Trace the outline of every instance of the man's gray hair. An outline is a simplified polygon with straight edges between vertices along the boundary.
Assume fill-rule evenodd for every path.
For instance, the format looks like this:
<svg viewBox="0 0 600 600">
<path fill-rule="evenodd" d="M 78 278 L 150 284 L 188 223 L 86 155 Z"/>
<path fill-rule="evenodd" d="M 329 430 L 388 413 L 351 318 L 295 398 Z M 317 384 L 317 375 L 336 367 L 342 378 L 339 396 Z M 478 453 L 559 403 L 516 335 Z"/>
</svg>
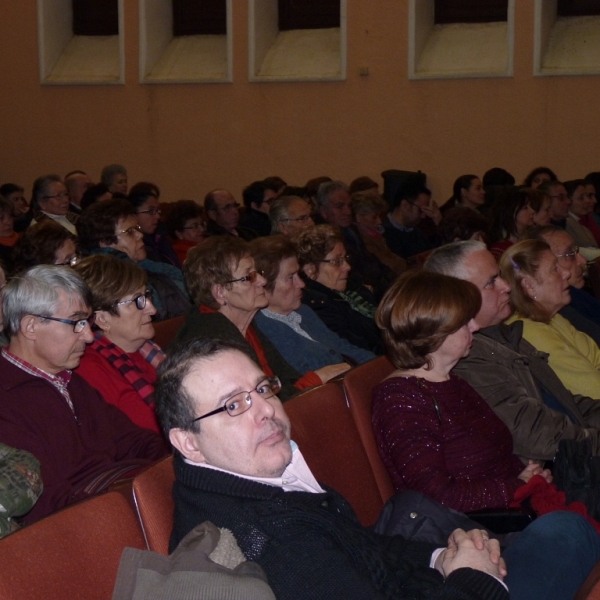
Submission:
<svg viewBox="0 0 600 600">
<path fill-rule="evenodd" d="M 269 211 L 269 217 L 271 225 L 271 233 L 280 233 L 278 226 L 281 221 L 289 218 L 289 208 L 294 202 L 299 200 L 308 204 L 305 200 L 298 196 L 291 195 L 289 196 L 283 196 L 271 201 Z"/>
<path fill-rule="evenodd" d="M 33 187 L 32 197 L 33 201 L 39 205 L 39 202 L 43 200 L 43 197 L 48 195 L 50 190 L 50 185 L 53 183 L 62 183 L 62 180 L 59 175 L 55 174 L 49 174 L 38 177 L 34 182 Z"/>
<path fill-rule="evenodd" d="M 330 203 L 329 197 L 332 193 L 336 191 L 341 190 L 348 192 L 348 186 L 344 182 L 340 181 L 329 181 L 321 184 L 318 189 L 316 198 L 318 207 L 328 208 Z"/>
<path fill-rule="evenodd" d="M 475 252 L 488 249 L 483 242 L 471 240 L 454 242 L 435 249 L 428 257 L 423 266 L 424 270 L 450 276 L 464 280 L 468 280 L 468 275 L 463 265 L 464 260 L 470 255 Z"/>
<path fill-rule="evenodd" d="M 92 295 L 91 291 L 83 279 L 69 267 L 52 265 L 39 265 L 31 268 L 19 276 L 12 279 L 2 291 L 2 303 L 4 323 L 4 331 L 9 339 L 19 332 L 22 319 L 27 315 L 44 315 L 53 316 L 59 309 L 59 291 L 64 290 L 71 300 L 75 299 L 80 300 L 88 307 L 92 306 Z"/>
<path fill-rule="evenodd" d="M 108 186 L 111 184 L 116 175 L 122 175 L 127 176 L 127 172 L 126 168 L 122 165 L 118 164 L 111 164 L 106 166 L 102 169 L 101 176 L 101 182 Z"/>
</svg>

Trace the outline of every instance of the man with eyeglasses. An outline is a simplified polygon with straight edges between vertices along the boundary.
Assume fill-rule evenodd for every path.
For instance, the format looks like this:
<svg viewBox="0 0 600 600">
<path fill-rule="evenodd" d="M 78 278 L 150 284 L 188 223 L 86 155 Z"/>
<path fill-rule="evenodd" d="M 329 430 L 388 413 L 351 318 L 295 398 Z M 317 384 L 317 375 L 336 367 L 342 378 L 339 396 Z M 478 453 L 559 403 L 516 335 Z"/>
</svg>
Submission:
<svg viewBox="0 0 600 600">
<path fill-rule="evenodd" d="M 160 435 L 134 425 L 124 413 L 105 402 L 102 396 L 72 370 L 78 366 L 87 344 L 93 341 L 92 325 L 91 292 L 82 279 L 71 268 L 45 265 L 32 268 L 8 284 L 3 291 L 4 330 L 9 338 L 9 344 L 0 354 L 0 439 L 8 445 L 28 451 L 40 461 L 44 490 L 37 504 L 25 518 L 27 524 L 76 501 L 103 490 L 113 481 L 132 475 L 135 471 L 166 454 L 166 449 Z"/>
<path fill-rule="evenodd" d="M 76 235 L 76 230 L 75 225 L 78 219 L 78 215 L 69 210 L 70 197 L 66 187 L 62 180 L 58 175 L 51 174 L 42 176 L 36 179 L 33 186 L 33 198 L 32 203 L 33 219 L 32 224 L 40 222 L 46 219 L 52 219 L 64 227 L 74 235 Z"/>
<path fill-rule="evenodd" d="M 243 200 L 245 209 L 240 221 L 242 226 L 255 232 L 258 237 L 268 236 L 271 231 L 271 224 L 269 218 L 270 203 L 277 197 L 277 193 L 273 190 L 263 181 L 255 181 L 243 189 Z"/>
<path fill-rule="evenodd" d="M 204 203 L 205 210 L 208 217 L 207 228 L 207 233 L 209 236 L 220 235 L 234 235 L 243 239 L 249 241 L 257 237 L 255 232 L 239 225 L 240 217 L 239 205 L 236 201 L 231 193 L 222 189 L 217 189 L 210 192 L 205 196 Z"/>
<path fill-rule="evenodd" d="M 176 347 L 163 364 L 156 392 L 157 417 L 175 449 L 174 526 L 170 546 L 171 552 L 195 526 L 207 520 L 232 532 L 246 559 L 257 562 L 266 573 L 269 584 L 278 600 L 355 600 L 393 598 L 462 598 L 494 600 L 509 599 L 503 578 L 516 597 L 543 600 L 571 597 L 596 561 L 600 541 L 592 527 L 577 515 L 557 513 L 541 517 L 516 539 L 505 553 L 508 569 L 507 577 L 496 541 L 481 529 L 452 531 L 446 547 L 407 540 L 398 535 L 377 534 L 360 524 L 349 504 L 341 495 L 317 481 L 295 443 L 290 440 L 290 422 L 277 395 L 280 385 L 276 378 L 267 376 L 236 344 L 215 340 L 198 340 Z"/>
<path fill-rule="evenodd" d="M 509 325 L 503 323 L 512 313 L 510 302 L 510 285 L 500 277 L 497 261 L 482 242 L 462 241 L 446 245 L 434 250 L 425 263 L 424 269 L 472 282 L 481 291 L 482 304 L 475 320 L 480 329 L 473 335 L 473 344 L 469 355 L 458 362 L 453 372 L 467 381 L 484 399 L 509 428 L 513 436 L 514 452 L 522 458 L 540 461 L 554 460 L 561 439 L 590 440 L 594 454 L 600 456 L 600 401 L 574 394 L 567 390 L 548 363 L 547 354 L 538 351 L 522 337 L 522 322 L 517 321 Z"/>
<path fill-rule="evenodd" d="M 311 207 L 308 202 L 298 196 L 282 196 L 270 202 L 269 216 L 271 227 L 271 233 L 275 234 L 280 233 L 288 237 L 292 237 L 308 227 L 314 226 L 314 222 L 311 215 Z"/>
</svg>

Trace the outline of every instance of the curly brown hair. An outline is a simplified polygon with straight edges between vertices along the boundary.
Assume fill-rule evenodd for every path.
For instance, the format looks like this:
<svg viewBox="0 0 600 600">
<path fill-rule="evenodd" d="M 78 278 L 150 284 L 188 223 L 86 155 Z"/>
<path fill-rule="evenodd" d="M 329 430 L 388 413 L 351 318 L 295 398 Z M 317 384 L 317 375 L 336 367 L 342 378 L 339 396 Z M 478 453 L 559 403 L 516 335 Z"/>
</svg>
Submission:
<svg viewBox="0 0 600 600">
<path fill-rule="evenodd" d="M 317 275 L 318 273 L 320 261 L 324 260 L 328 253 L 331 252 L 337 243 L 344 243 L 343 236 L 339 228 L 330 225 L 322 224 L 302 230 L 294 240 L 296 247 L 297 256 L 301 269 L 309 264 L 315 265 Z"/>
<path fill-rule="evenodd" d="M 136 213 L 135 209 L 131 203 L 123 199 L 112 199 L 94 203 L 81 214 L 77 222 L 76 226 L 81 248 L 88 252 L 100 247 L 100 242 L 110 245 L 118 243 L 115 233 L 118 221 Z"/>
<path fill-rule="evenodd" d="M 382 336 L 387 356 L 397 369 L 432 368 L 430 355 L 438 349 L 449 335 L 455 332 L 476 316 L 481 307 L 481 295 L 477 287 L 472 283 L 441 274 L 418 270 L 413 270 L 405 273 L 399 277 L 383 297 L 376 314 L 376 323 L 382 331 Z"/>
<path fill-rule="evenodd" d="M 274 289 L 276 280 L 279 274 L 281 262 L 286 258 L 296 257 L 296 249 L 294 243 L 285 236 L 281 234 L 256 238 L 250 242 L 250 250 L 255 262 L 255 267 L 257 271 L 261 272 L 266 281 L 265 290 L 271 293 Z"/>
</svg>

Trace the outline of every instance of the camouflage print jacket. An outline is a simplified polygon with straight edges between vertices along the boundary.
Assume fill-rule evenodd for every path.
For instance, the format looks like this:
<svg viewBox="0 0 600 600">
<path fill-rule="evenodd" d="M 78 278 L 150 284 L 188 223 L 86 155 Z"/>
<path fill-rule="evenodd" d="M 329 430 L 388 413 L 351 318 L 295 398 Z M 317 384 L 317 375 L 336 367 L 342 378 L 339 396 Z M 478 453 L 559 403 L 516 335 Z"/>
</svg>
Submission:
<svg viewBox="0 0 600 600">
<path fill-rule="evenodd" d="M 43 488 L 40 473 L 40 466 L 38 460 L 31 454 L 25 451 L 12 448 L 0 443 L 0 538 L 16 529 L 17 525 L 12 518 L 26 514 L 34 505 L 41 493 Z"/>
</svg>

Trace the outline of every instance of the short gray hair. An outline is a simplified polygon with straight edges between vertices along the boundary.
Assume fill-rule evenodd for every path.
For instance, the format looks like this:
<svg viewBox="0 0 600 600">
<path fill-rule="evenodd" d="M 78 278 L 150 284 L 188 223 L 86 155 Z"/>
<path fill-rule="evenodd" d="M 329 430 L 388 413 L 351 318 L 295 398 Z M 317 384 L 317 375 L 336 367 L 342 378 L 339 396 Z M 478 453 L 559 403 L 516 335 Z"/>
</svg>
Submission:
<svg viewBox="0 0 600 600">
<path fill-rule="evenodd" d="M 470 255 L 475 252 L 488 249 L 483 242 L 472 240 L 454 242 L 435 249 L 429 256 L 425 262 L 423 268 L 427 271 L 443 274 L 464 280 L 469 279 L 463 265 L 463 261 Z"/>
<path fill-rule="evenodd" d="M 118 164 L 111 164 L 106 166 L 102 169 L 101 176 L 101 182 L 108 186 L 111 184 L 116 175 L 122 175 L 127 176 L 127 172 L 126 168 L 122 165 Z"/>
<path fill-rule="evenodd" d="M 4 331 L 9 339 L 19 332 L 22 319 L 27 315 L 51 315 L 59 309 L 59 290 L 63 290 L 71 299 L 76 298 L 82 300 L 86 306 L 92 308 L 92 295 L 90 289 L 82 278 L 69 267 L 52 265 L 39 265 L 31 268 L 19 276 L 12 279 L 3 290 L 2 297 L 2 302 L 4 322 Z"/>
<path fill-rule="evenodd" d="M 336 191 L 341 190 L 348 192 L 348 186 L 344 182 L 340 181 L 329 181 L 321 184 L 318 189 L 316 198 L 318 207 L 328 208 L 330 203 L 329 195 Z"/>
<path fill-rule="evenodd" d="M 289 208 L 293 202 L 299 200 L 308 204 L 301 196 L 290 195 L 276 198 L 277 199 L 271 201 L 269 211 L 269 217 L 271 225 L 271 233 L 280 233 L 278 226 L 279 223 L 289 217 Z"/>
<path fill-rule="evenodd" d="M 60 176 L 56 174 L 47 174 L 39 177 L 34 181 L 32 195 L 32 199 L 35 204 L 39 206 L 39 202 L 43 199 L 43 196 L 48 195 L 49 190 L 49 186 L 53 183 L 63 183 L 63 182 Z"/>
</svg>

